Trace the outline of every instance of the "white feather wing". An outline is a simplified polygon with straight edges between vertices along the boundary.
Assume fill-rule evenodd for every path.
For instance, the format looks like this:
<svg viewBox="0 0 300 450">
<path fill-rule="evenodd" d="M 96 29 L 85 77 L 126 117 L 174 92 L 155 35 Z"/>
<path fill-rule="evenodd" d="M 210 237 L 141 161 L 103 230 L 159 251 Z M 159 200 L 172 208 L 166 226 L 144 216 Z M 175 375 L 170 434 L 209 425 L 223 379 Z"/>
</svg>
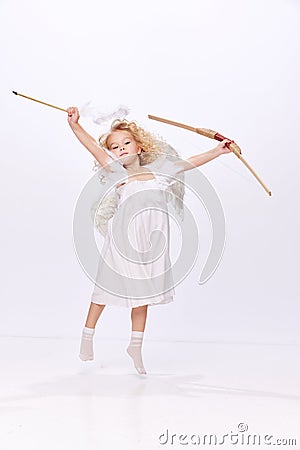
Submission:
<svg viewBox="0 0 300 450">
<path fill-rule="evenodd" d="M 118 205 L 118 195 L 114 187 L 117 182 L 127 177 L 127 172 L 121 163 L 114 159 L 109 165 L 112 172 L 109 172 L 102 167 L 95 159 L 93 170 L 97 172 L 98 178 L 101 185 L 100 192 L 91 207 L 91 215 L 94 225 L 101 234 L 105 236 L 107 232 L 107 222 L 116 212 Z"/>
</svg>

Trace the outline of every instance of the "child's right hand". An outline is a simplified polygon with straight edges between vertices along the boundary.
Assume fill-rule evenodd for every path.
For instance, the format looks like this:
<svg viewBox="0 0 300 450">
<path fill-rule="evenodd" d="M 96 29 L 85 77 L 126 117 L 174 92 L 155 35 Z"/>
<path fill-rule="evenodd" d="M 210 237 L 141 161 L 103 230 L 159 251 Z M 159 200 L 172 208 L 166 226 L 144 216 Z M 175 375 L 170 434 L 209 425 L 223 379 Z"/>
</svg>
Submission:
<svg viewBox="0 0 300 450">
<path fill-rule="evenodd" d="M 68 116 L 67 118 L 70 125 L 75 124 L 73 123 L 78 123 L 79 117 L 80 119 L 79 111 L 77 107 L 69 107 L 68 109 L 67 107 Z"/>
</svg>

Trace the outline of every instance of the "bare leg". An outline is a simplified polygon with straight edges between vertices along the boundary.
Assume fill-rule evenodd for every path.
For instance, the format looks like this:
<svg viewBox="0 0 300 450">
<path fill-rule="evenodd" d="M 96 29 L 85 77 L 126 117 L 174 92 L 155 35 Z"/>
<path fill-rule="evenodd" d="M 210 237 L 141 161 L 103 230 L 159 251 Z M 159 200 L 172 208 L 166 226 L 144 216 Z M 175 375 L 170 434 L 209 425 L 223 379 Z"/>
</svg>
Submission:
<svg viewBox="0 0 300 450">
<path fill-rule="evenodd" d="M 104 309 L 105 305 L 101 305 L 91 302 L 88 313 L 86 321 L 85 326 L 91 328 L 95 328 L 95 327 L 100 316 Z"/>
<path fill-rule="evenodd" d="M 132 308 L 131 316 L 132 322 L 132 331 L 131 340 L 129 345 L 127 349 L 127 352 L 132 359 L 135 367 L 139 374 L 146 374 L 146 371 L 143 365 L 141 350 L 143 337 L 147 316 L 148 305 L 144 305 L 144 306 Z"/>
<path fill-rule="evenodd" d="M 95 331 L 95 327 L 100 316 L 104 309 L 105 305 L 101 305 L 91 302 L 88 313 L 86 321 L 85 326 L 82 332 L 82 336 L 80 346 L 80 351 L 79 356 L 81 360 L 86 361 L 95 359 L 94 358 L 93 345 L 93 338 Z"/>
<path fill-rule="evenodd" d="M 132 324 L 132 331 L 140 331 L 144 332 L 147 317 L 148 305 L 132 308 L 131 316 Z"/>
</svg>

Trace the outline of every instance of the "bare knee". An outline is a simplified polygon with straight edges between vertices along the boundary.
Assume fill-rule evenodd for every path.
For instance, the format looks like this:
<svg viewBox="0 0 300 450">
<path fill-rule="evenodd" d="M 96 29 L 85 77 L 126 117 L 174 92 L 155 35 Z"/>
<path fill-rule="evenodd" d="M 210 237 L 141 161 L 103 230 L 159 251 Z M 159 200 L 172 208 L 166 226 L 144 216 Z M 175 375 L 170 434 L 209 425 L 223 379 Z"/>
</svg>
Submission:
<svg viewBox="0 0 300 450">
<path fill-rule="evenodd" d="M 132 308 L 132 314 L 137 315 L 144 315 L 147 311 L 147 309 L 148 305 L 142 305 L 144 306 L 136 307 Z"/>
</svg>

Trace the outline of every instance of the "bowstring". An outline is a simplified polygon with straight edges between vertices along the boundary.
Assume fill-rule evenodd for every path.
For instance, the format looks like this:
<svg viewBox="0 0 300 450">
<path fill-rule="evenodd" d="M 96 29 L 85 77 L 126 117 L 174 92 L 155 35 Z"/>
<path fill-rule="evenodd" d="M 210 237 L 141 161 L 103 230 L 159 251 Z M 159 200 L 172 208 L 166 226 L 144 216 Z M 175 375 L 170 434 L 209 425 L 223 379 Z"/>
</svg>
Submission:
<svg viewBox="0 0 300 450">
<path fill-rule="evenodd" d="M 248 182 L 252 184 L 253 182 L 253 180 L 249 177 L 232 168 L 232 167 L 221 161 L 219 160 L 221 159 L 217 158 L 215 159 L 218 164 L 222 165 L 233 172 L 240 176 L 240 177 L 245 179 Z M 201 147 L 197 144 L 196 144 L 189 139 L 187 139 L 188 143 L 192 145 L 192 146 L 200 151 L 201 149 Z M 231 152 L 232 154 L 234 153 L 232 152 Z"/>
</svg>

